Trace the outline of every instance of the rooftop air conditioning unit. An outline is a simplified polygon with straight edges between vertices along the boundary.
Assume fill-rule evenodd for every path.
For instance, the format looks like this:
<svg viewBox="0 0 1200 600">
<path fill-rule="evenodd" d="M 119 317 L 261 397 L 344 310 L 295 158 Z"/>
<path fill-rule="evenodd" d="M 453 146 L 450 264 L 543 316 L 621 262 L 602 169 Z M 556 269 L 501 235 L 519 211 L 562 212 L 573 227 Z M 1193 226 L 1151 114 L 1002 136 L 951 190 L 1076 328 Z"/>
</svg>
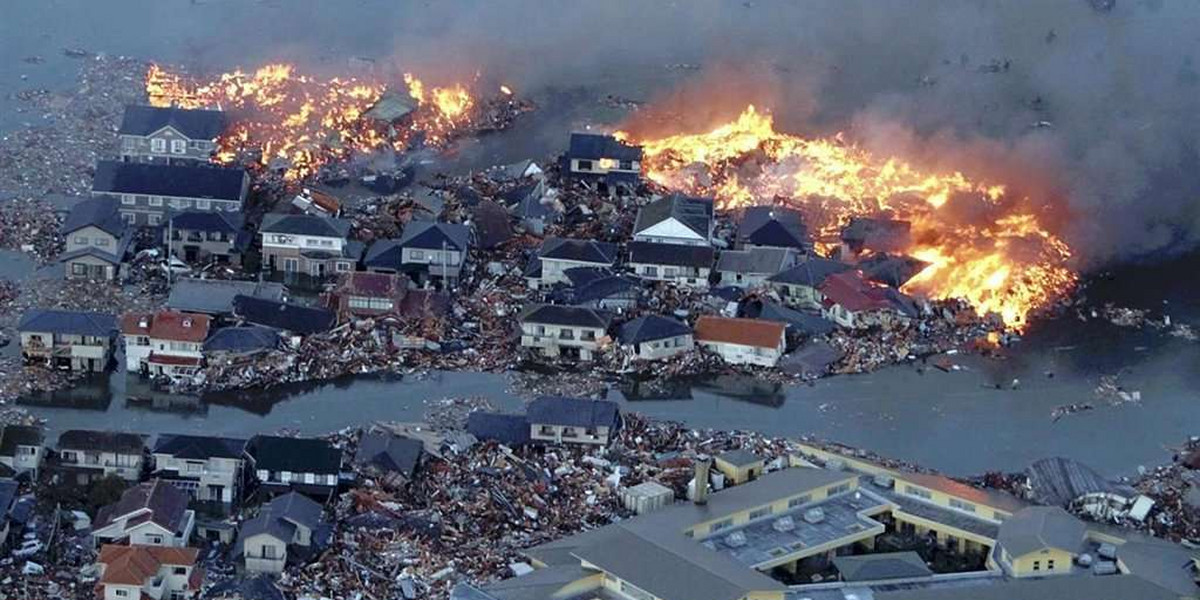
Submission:
<svg viewBox="0 0 1200 600">
<path fill-rule="evenodd" d="M 724 540 L 726 545 L 732 548 L 738 548 L 743 547 L 748 543 L 744 532 L 738 531 L 727 535 Z"/>
<path fill-rule="evenodd" d="M 816 508 L 812 508 L 805 511 L 803 517 L 804 521 L 810 524 L 816 524 L 824 521 L 825 517 L 823 509 L 818 507 Z"/>
<path fill-rule="evenodd" d="M 1092 565 L 1092 571 L 1094 575 L 1111 575 L 1119 573 L 1115 562 L 1107 561 L 1099 561 Z"/>
<path fill-rule="evenodd" d="M 1117 551 L 1115 545 L 1108 543 L 1103 543 L 1098 547 L 1097 554 L 1102 558 L 1112 560 L 1116 558 Z"/>
<path fill-rule="evenodd" d="M 885 474 L 878 474 L 873 477 L 873 484 L 884 489 L 891 489 L 894 485 L 894 478 Z"/>
<path fill-rule="evenodd" d="M 772 527 L 775 531 L 782 532 L 787 532 L 795 529 L 795 523 L 791 516 L 786 516 L 773 521 Z"/>
</svg>

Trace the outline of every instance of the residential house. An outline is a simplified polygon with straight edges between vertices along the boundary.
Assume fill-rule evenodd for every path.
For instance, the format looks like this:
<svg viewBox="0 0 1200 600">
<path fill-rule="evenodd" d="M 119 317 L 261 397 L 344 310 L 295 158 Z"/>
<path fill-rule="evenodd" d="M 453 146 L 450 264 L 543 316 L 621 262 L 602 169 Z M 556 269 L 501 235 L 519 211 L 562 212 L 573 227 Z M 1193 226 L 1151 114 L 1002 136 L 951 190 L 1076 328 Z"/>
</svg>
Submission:
<svg viewBox="0 0 1200 600">
<path fill-rule="evenodd" d="M 247 440 L 242 439 L 207 436 L 162 434 L 158 437 L 151 454 L 153 462 L 153 475 L 170 483 L 185 492 L 193 499 L 229 508 L 241 499 L 247 459 Z"/>
<path fill-rule="evenodd" d="M 234 318 L 241 322 L 272 328 L 290 335 L 301 336 L 324 332 L 330 330 L 336 322 L 336 314 L 327 309 L 262 299 L 239 295 L 234 298 Z"/>
<path fill-rule="evenodd" d="M 318 529 L 323 525 L 323 509 L 321 505 L 295 491 L 275 497 L 262 507 L 255 517 L 242 523 L 233 550 L 234 558 L 241 557 L 244 561 L 245 571 L 253 573 L 281 573 L 289 562 L 296 563 L 313 554 Z"/>
<path fill-rule="evenodd" d="M 118 279 L 133 238 L 118 210 L 118 202 L 111 198 L 87 198 L 75 204 L 64 220 L 60 231 L 65 243 L 64 252 L 59 257 L 59 262 L 65 265 L 65 274 L 68 279 L 89 279 L 101 281 L 113 281 Z"/>
<path fill-rule="evenodd" d="M 739 248 L 790 248 L 803 255 L 811 250 L 812 245 L 800 211 L 778 206 L 754 206 L 746 209 L 738 226 L 736 241 Z"/>
<path fill-rule="evenodd" d="M 1015 577 L 1036 577 L 1070 574 L 1076 557 L 1083 553 L 1087 530 L 1086 525 L 1060 507 L 1027 507 L 1004 520 L 1004 525 L 1000 530 L 994 555 L 999 563 Z"/>
<path fill-rule="evenodd" d="M 209 162 L 217 148 L 217 140 L 227 126 L 226 114 L 218 110 L 127 105 L 118 132 L 120 140 L 120 158 L 127 162 L 150 162 L 168 164 L 192 164 Z"/>
<path fill-rule="evenodd" d="M 398 315 L 401 304 L 408 290 L 409 280 L 403 275 L 388 273 L 352 272 L 343 275 L 339 280 L 337 286 L 329 296 L 329 307 L 341 317 L 366 318 L 374 318 L 387 315 Z"/>
<path fill-rule="evenodd" d="M 99 600 L 189 600 L 199 597 L 205 571 L 197 565 L 198 550 L 189 548 L 150 546 L 106 545 L 101 548 L 97 559 L 98 579 L 95 585 L 95 597 Z"/>
<path fill-rule="evenodd" d="M 737 449 L 721 453 L 714 458 L 714 466 L 724 475 L 726 484 L 736 485 L 755 480 L 763 474 L 765 469 L 765 460 L 752 452 L 744 449 Z"/>
<path fill-rule="evenodd" d="M 225 212 L 213 212 L 189 210 L 170 215 L 168 227 L 163 230 L 163 244 L 169 248 L 170 254 L 188 263 L 211 263 L 240 265 L 243 256 L 248 248 L 250 240 L 250 233 L 243 230 L 243 217 L 241 213 Z"/>
<path fill-rule="evenodd" d="M 632 242 L 628 244 L 629 256 L 627 264 L 633 271 L 635 275 L 645 280 L 668 282 L 683 286 L 702 288 L 707 288 L 716 253 L 712 247 L 706 246 L 645 242 Z"/>
<path fill-rule="evenodd" d="M 42 365 L 49 368 L 77 371 L 100 372 L 107 370 L 112 356 L 112 348 L 117 328 L 116 317 L 108 314 L 73 311 L 30 309 L 22 317 L 17 328 L 20 335 L 22 356 L 26 363 Z"/>
<path fill-rule="evenodd" d="M 676 244 L 698 246 L 708 246 L 712 245 L 714 222 L 714 205 L 712 199 L 686 196 L 677 193 L 659 198 L 640 208 L 636 218 L 633 233 L 633 241 L 666 244 Z"/>
<path fill-rule="evenodd" d="M 280 282 L 219 280 L 192 278 L 180 278 L 173 283 L 165 307 L 175 311 L 206 314 L 217 319 L 227 319 L 233 316 L 233 302 L 235 297 L 240 295 L 265 300 L 281 302 L 286 299 L 286 287 Z"/>
<path fill-rule="evenodd" d="M 907 221 L 864 217 L 854 217 L 841 232 L 842 250 L 843 256 L 851 256 L 866 253 L 889 253 L 904 252 L 911 244 L 911 223 Z"/>
<path fill-rule="evenodd" d="M 791 268 L 767 278 L 767 282 L 776 290 L 785 305 L 796 308 L 812 310 L 822 310 L 824 297 L 819 292 L 820 287 L 830 275 L 851 269 L 850 265 L 837 261 L 814 257 L 803 261 Z"/>
<path fill-rule="evenodd" d="M 590 361 L 601 348 L 611 319 L 606 313 L 586 308 L 543 304 L 530 306 L 521 313 L 519 320 L 521 327 L 521 347 L 533 349 L 541 355 L 552 358 L 561 357 Z"/>
<path fill-rule="evenodd" d="M 36 477 L 46 453 L 44 442 L 44 434 L 41 427 L 12 424 L 0 428 L 0 463 L 11 470 L 15 474 L 30 472 Z"/>
<path fill-rule="evenodd" d="M 569 282 L 566 272 L 572 269 L 585 267 L 600 268 L 609 268 L 615 266 L 618 256 L 618 250 L 616 244 L 587 240 L 578 240 L 554 237 L 545 238 L 537 256 L 541 268 L 537 278 L 530 278 L 530 283 L 540 287 Z"/>
<path fill-rule="evenodd" d="M 531 443 L 531 433 L 526 415 L 483 411 L 473 411 L 468 416 L 466 427 L 466 431 L 481 441 L 493 441 L 511 447 L 516 447 Z"/>
<path fill-rule="evenodd" d="M 458 280 L 470 246 L 470 228 L 464 225 L 427 221 L 413 221 L 406 225 L 401 237 L 397 243 L 401 249 L 401 270 L 407 273 L 419 283 L 423 283 L 432 278 L 441 279 L 451 284 Z"/>
<path fill-rule="evenodd" d="M 592 184 L 602 184 L 605 189 L 615 191 L 623 190 L 634 191 L 640 185 L 641 179 L 640 173 L 643 154 L 642 147 L 626 145 L 612 136 L 607 135 L 580 133 L 572 133 L 567 153 L 561 158 L 562 174 L 567 178 Z"/>
<path fill-rule="evenodd" d="M 310 215 L 335 218 L 341 216 L 341 202 L 337 197 L 320 191 L 308 188 L 302 188 L 300 192 L 292 199 L 291 204 L 303 213 Z"/>
<path fill-rule="evenodd" d="M 818 289 L 823 299 L 823 314 L 829 319 L 845 327 L 852 328 L 860 328 L 915 317 L 917 313 L 911 301 L 892 288 L 863 279 L 859 271 L 844 271 L 829 275 Z"/>
<path fill-rule="evenodd" d="M 643 291 L 641 281 L 624 275 L 615 275 L 605 269 L 601 269 L 581 267 L 570 269 L 566 272 L 567 277 L 572 285 L 570 303 L 575 306 L 579 306 L 602 310 L 620 312 L 634 308 L 638 303 Z"/>
<path fill-rule="evenodd" d="M 126 371 L 156 377 L 177 378 L 191 376 L 200 368 L 203 360 L 203 344 L 209 333 L 211 318 L 206 315 L 165 310 L 155 313 L 128 313 L 122 316 L 121 328 L 125 343 Z"/>
<path fill-rule="evenodd" d="M 363 243 L 348 239 L 351 224 L 345 220 L 320 216 L 270 213 L 265 215 L 259 231 L 262 244 L 262 264 L 265 271 L 282 273 L 286 275 L 303 274 L 317 281 L 355 270 L 364 248 Z"/>
<path fill-rule="evenodd" d="M 328 442 L 319 439 L 260 436 L 253 437 L 249 446 L 249 452 L 254 461 L 255 473 L 263 491 L 271 495 L 295 491 L 314 497 L 327 499 L 337 490 L 342 460 L 342 452 Z"/>
<path fill-rule="evenodd" d="M 729 250 L 721 252 L 716 267 L 722 285 L 736 287 L 742 289 L 755 288 L 766 284 L 768 278 L 778 274 L 796 265 L 800 259 L 800 255 L 792 248 L 753 247 L 742 250 Z"/>
<path fill-rule="evenodd" d="M 363 260 L 363 266 L 368 272 L 389 273 L 400 273 L 403 265 L 403 249 L 399 244 L 399 239 L 377 239 L 367 248 Z"/>
<path fill-rule="evenodd" d="M 785 351 L 786 346 L 785 325 L 778 322 L 739 318 L 729 318 L 705 315 L 699 318 L 695 326 L 695 339 L 697 344 L 710 350 L 719 355 L 726 362 L 733 364 L 745 364 L 761 366 L 775 366 Z"/>
<path fill-rule="evenodd" d="M 140 481 L 143 469 L 146 451 L 144 436 L 131 433 L 85 430 L 67 430 L 60 434 L 57 445 L 59 467 L 75 476 L 76 481 L 82 484 L 112 474 L 127 481 Z"/>
<path fill-rule="evenodd" d="M 364 433 L 359 441 L 359 445 L 353 463 L 388 485 L 404 485 L 413 480 L 423 455 L 423 443 L 419 440 L 398 436 L 383 432 L 373 431 Z"/>
<path fill-rule="evenodd" d="M 119 212 L 128 224 L 153 227 L 164 225 L 168 212 L 189 210 L 239 213 L 249 192 L 249 176 L 243 169 L 135 163 L 102 160 L 98 162 L 93 180 L 92 195 L 114 197 L 120 200 Z"/>
<path fill-rule="evenodd" d="M 181 548 L 187 546 L 195 525 L 195 512 L 188 508 L 189 497 L 185 492 L 166 481 L 154 479 L 139 484 L 125 490 L 117 502 L 100 508 L 93 523 L 92 537 L 97 545 L 108 543 L 126 543 L 134 545 L 163 546 Z"/>
<path fill-rule="evenodd" d="M 647 360 L 655 360 L 669 357 L 692 350 L 694 346 L 692 331 L 687 325 L 675 319 L 652 314 L 637 318 L 621 325 L 617 338 L 620 345 L 638 359 Z"/>
<path fill-rule="evenodd" d="M 620 427 L 620 413 L 616 403 L 611 401 L 547 396 L 535 398 L 527 407 L 526 413 L 531 439 L 535 441 L 607 446 Z"/>
<path fill-rule="evenodd" d="M 280 336 L 278 331 L 272 328 L 254 325 L 244 326 L 224 327 L 217 330 L 205 341 L 202 351 L 208 357 L 215 359 L 234 356 L 238 357 L 249 356 L 276 349 L 280 346 Z"/>
</svg>

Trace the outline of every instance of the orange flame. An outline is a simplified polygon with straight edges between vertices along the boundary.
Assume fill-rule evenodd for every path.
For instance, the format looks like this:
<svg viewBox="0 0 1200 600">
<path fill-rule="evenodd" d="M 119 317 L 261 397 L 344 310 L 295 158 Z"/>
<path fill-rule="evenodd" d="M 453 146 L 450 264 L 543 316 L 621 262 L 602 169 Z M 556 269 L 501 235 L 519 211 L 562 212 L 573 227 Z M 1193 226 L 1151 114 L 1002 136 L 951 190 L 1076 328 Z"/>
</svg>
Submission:
<svg viewBox="0 0 1200 600">
<path fill-rule="evenodd" d="M 668 188 L 715 196 L 719 207 L 728 209 L 782 200 L 801 210 L 818 237 L 817 249 L 832 248 L 840 230 L 854 217 L 884 216 L 912 222 L 913 241 L 906 254 L 930 264 L 905 285 L 903 291 L 936 299 L 963 298 L 981 314 L 997 313 L 1009 328 L 1024 329 L 1029 315 L 1071 290 L 1078 277 L 1069 267 L 1071 252 L 1066 243 L 1042 227 L 1035 213 L 1013 207 L 1001 185 L 976 182 L 959 172 L 944 174 L 925 173 L 896 158 L 880 159 L 836 136 L 830 139 L 808 139 L 775 131 L 772 118 L 750 106 L 735 120 L 705 133 L 672 135 L 656 139 L 634 140 L 644 148 L 643 170 L 649 179 Z M 962 202 L 978 202 L 986 216 L 965 222 L 949 209 Z"/>
</svg>

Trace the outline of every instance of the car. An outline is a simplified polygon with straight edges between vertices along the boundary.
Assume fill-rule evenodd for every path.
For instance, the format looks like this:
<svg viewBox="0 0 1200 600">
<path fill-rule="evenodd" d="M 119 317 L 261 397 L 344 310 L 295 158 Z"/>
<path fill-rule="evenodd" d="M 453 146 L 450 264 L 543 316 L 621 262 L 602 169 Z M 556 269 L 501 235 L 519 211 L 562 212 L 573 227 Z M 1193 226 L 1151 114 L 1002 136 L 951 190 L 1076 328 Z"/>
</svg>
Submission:
<svg viewBox="0 0 1200 600">
<path fill-rule="evenodd" d="M 42 550 L 43 546 L 41 541 L 36 539 L 31 540 L 25 540 L 18 548 L 13 550 L 12 555 L 18 558 L 23 558 L 35 555 Z"/>
</svg>

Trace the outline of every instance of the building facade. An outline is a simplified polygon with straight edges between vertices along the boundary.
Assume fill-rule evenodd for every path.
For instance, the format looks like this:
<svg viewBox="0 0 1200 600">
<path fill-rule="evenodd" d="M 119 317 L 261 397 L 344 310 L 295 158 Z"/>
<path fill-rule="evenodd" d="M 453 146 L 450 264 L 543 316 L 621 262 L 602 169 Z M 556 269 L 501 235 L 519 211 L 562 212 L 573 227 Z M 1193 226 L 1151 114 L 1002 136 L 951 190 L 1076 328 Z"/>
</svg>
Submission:
<svg viewBox="0 0 1200 600">
<path fill-rule="evenodd" d="M 116 198 L 120 203 L 119 212 L 127 224 L 145 227 L 165 226 L 168 213 L 189 210 L 240 213 L 249 191 L 249 175 L 242 169 L 222 168 L 207 166 L 194 166 L 98 161 L 93 182 L 92 195 Z"/>
<path fill-rule="evenodd" d="M 521 346 L 535 351 L 543 356 L 551 358 L 561 357 L 586 361 L 592 360 L 604 342 L 610 319 L 606 314 L 586 308 L 551 305 L 535 305 L 526 309 L 519 318 L 521 329 Z"/>
<path fill-rule="evenodd" d="M 194 500 L 230 508 L 241 499 L 246 474 L 245 469 L 248 458 L 246 451 L 247 440 L 221 437 L 161 434 L 158 438 L 151 454 L 154 475 L 184 491 Z"/>
<path fill-rule="evenodd" d="M 717 354 L 726 362 L 733 364 L 744 364 L 769 367 L 776 365 L 786 349 L 786 326 L 779 322 L 750 319 L 728 318 L 704 315 L 697 322 L 695 328 L 695 338 L 697 344 Z"/>
<path fill-rule="evenodd" d="M 217 148 L 217 140 L 228 124 L 224 113 L 218 110 L 127 105 L 118 133 L 120 144 L 120 158 L 127 162 L 144 162 L 168 164 L 195 164 L 209 162 Z"/>
<path fill-rule="evenodd" d="M 18 325 L 22 356 L 27 364 L 36 364 L 51 368 L 94 373 L 106 371 L 111 360 L 113 342 L 117 329 L 116 317 L 106 314 L 70 311 L 34 309 L 26 312 Z"/>
<path fill-rule="evenodd" d="M 265 271 L 282 273 L 286 275 L 304 275 L 320 281 L 355 270 L 363 249 L 362 243 L 348 239 L 351 223 L 341 219 L 310 215 L 297 215 L 272 213 L 265 216 L 259 231 L 262 245 L 262 264 Z"/>
<path fill-rule="evenodd" d="M 191 376 L 201 367 L 203 359 L 202 344 L 208 336 L 211 320 L 208 315 L 168 311 L 161 311 L 157 313 L 129 313 L 122 316 L 121 329 L 125 341 L 126 371 L 156 377 L 177 378 Z"/>
</svg>

